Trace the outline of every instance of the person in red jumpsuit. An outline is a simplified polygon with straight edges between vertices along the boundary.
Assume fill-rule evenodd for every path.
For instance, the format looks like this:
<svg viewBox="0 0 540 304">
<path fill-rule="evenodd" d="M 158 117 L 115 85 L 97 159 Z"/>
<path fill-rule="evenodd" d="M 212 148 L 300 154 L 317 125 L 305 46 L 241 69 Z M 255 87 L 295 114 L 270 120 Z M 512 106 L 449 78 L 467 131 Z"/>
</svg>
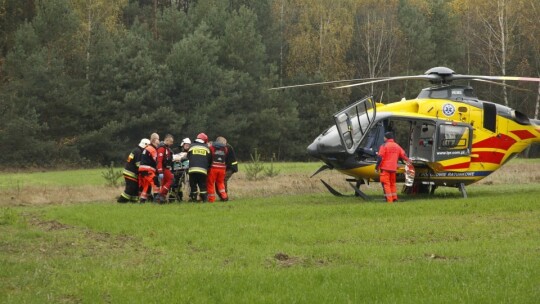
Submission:
<svg viewBox="0 0 540 304">
<path fill-rule="evenodd" d="M 216 196 L 215 191 L 217 187 L 219 197 L 223 201 L 228 201 L 228 197 L 227 193 L 225 189 L 225 179 L 227 164 L 227 160 L 228 150 L 226 140 L 222 137 L 218 137 L 213 143 L 210 147 L 210 151 L 212 159 L 212 162 L 210 166 L 210 170 L 207 179 L 208 202 L 212 203 L 215 202 Z"/>
<path fill-rule="evenodd" d="M 383 187 L 384 194 L 387 202 L 390 203 L 397 202 L 398 200 L 396 185 L 396 177 L 397 165 L 399 158 L 410 164 L 410 160 L 406 155 L 403 149 L 394 140 L 394 136 L 392 132 L 386 132 L 384 136 L 385 142 L 379 149 L 376 170 L 380 172 L 380 181 Z"/>
<path fill-rule="evenodd" d="M 157 152 L 157 172 L 160 183 L 160 190 L 159 195 L 156 199 L 156 202 L 161 203 L 167 202 L 167 195 L 170 189 L 173 182 L 174 177 L 172 173 L 173 158 L 173 154 L 170 148 L 174 142 L 174 137 L 170 134 L 165 135 L 163 144 L 158 147 Z"/>
<path fill-rule="evenodd" d="M 157 147 L 160 141 L 158 133 L 153 133 L 150 138 L 150 144 L 146 146 L 141 155 L 141 160 L 139 168 L 139 175 L 141 179 L 141 191 L 139 199 L 140 203 L 145 203 L 148 198 L 148 194 L 149 190 L 155 188 L 154 179 L 156 171 L 157 161 Z"/>
</svg>

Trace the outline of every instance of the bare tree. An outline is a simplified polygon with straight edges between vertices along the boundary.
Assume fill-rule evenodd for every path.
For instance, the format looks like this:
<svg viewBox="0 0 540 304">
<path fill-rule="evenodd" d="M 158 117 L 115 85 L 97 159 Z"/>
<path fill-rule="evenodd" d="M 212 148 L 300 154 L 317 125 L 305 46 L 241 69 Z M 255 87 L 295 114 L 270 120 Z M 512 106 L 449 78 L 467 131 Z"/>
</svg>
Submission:
<svg viewBox="0 0 540 304">
<path fill-rule="evenodd" d="M 518 18 L 511 0 L 499 0 L 493 1 L 482 2 L 483 6 L 477 6 L 476 13 L 481 22 L 481 26 L 477 28 L 473 34 L 475 38 L 480 44 L 479 54 L 490 67 L 495 65 L 503 76 L 507 76 L 507 64 L 511 61 L 512 53 L 515 43 L 512 34 L 516 29 Z M 503 86 L 503 98 L 505 106 L 509 106 L 507 87 Z"/>
<path fill-rule="evenodd" d="M 398 40 L 399 32 L 395 21 L 396 15 L 396 6 L 390 2 L 373 9 L 369 9 L 359 8 L 355 19 L 356 33 L 355 42 L 352 52 L 358 55 L 358 63 L 363 63 L 367 68 L 368 77 L 372 78 L 381 76 L 386 71 L 391 70 L 391 64 Z M 371 85 L 371 92 L 373 95 L 374 87 L 375 86 Z"/>
<path fill-rule="evenodd" d="M 86 79 L 89 79 L 90 65 L 92 37 L 96 24 L 101 23 L 110 32 L 115 31 L 119 23 L 119 16 L 122 8 L 127 4 L 127 0 L 71 0 L 73 6 L 75 10 L 81 18 L 81 29 L 80 33 L 81 37 L 85 42 L 86 64 Z"/>
</svg>

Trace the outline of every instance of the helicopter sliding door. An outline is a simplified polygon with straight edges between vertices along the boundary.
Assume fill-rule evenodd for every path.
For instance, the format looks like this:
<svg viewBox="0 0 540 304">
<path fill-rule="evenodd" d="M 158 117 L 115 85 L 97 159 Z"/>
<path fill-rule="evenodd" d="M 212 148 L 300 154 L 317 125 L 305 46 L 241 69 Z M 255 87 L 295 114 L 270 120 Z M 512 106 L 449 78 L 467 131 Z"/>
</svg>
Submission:
<svg viewBox="0 0 540 304">
<path fill-rule="evenodd" d="M 341 141 L 346 150 L 349 154 L 353 154 L 356 150 L 364 137 L 368 132 L 373 124 L 376 116 L 376 112 L 375 103 L 371 97 L 368 97 L 356 102 L 335 114 L 334 113 L 334 118 Z"/>
</svg>

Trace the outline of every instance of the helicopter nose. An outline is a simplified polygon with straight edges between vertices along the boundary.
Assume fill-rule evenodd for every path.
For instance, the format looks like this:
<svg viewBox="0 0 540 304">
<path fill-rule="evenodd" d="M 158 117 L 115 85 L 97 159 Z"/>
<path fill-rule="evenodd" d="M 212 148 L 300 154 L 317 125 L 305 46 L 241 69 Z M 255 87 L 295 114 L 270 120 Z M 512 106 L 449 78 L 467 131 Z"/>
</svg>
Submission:
<svg viewBox="0 0 540 304">
<path fill-rule="evenodd" d="M 320 154 L 318 150 L 318 143 L 316 139 L 315 141 L 308 146 L 307 149 L 308 154 L 313 157 L 321 159 L 319 158 L 321 158 Z"/>
<path fill-rule="evenodd" d="M 341 143 L 339 135 L 335 126 L 334 126 L 329 129 L 321 134 L 307 147 L 307 151 L 309 155 L 315 158 L 323 160 L 323 161 L 329 158 L 335 158 L 336 156 L 346 152 Z"/>
</svg>

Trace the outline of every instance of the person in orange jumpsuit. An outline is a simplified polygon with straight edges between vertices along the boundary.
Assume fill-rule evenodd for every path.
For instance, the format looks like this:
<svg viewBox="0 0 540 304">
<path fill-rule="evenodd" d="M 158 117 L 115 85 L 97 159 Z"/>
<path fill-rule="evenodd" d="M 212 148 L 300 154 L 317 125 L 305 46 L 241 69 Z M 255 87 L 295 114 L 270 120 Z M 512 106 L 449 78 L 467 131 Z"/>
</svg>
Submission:
<svg viewBox="0 0 540 304">
<path fill-rule="evenodd" d="M 386 132 L 384 136 L 385 142 L 379 149 L 377 162 L 375 170 L 380 171 L 380 181 L 383 187 L 384 194 L 387 202 L 390 203 L 397 202 L 398 200 L 396 185 L 396 179 L 397 163 L 400 158 L 410 164 L 410 160 L 406 155 L 403 149 L 394 140 L 394 136 L 392 132 Z"/>
<path fill-rule="evenodd" d="M 141 155 L 141 159 L 139 169 L 139 174 L 141 178 L 141 185 L 142 189 L 140 194 L 139 201 L 142 203 L 146 203 L 148 196 L 148 190 L 155 188 L 154 179 L 156 174 L 157 160 L 157 147 L 160 141 L 158 133 L 152 133 L 150 140 L 150 144 L 146 146 Z"/>
<path fill-rule="evenodd" d="M 225 179 L 227 164 L 227 160 L 228 150 L 226 140 L 222 137 L 218 137 L 213 143 L 210 147 L 211 157 L 212 155 L 212 161 L 207 179 L 208 202 L 212 203 L 215 202 L 216 196 L 215 189 L 216 191 L 216 183 L 217 185 L 218 195 L 222 201 L 228 201 L 228 197 L 227 193 L 225 189 Z"/>
</svg>

